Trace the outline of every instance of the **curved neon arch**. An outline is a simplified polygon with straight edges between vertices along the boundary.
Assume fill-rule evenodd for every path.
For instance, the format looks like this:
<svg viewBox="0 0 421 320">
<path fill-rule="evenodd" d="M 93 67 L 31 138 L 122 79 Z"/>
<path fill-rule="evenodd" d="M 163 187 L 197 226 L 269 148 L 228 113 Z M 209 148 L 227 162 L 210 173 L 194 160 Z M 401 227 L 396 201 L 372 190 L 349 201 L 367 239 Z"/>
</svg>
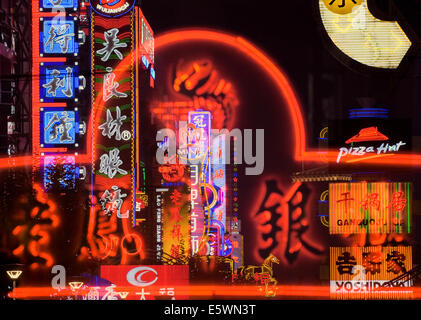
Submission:
<svg viewBox="0 0 421 320">
<path fill-rule="evenodd" d="M 275 62 L 259 48 L 244 38 L 220 31 L 207 29 L 181 29 L 164 33 L 156 37 L 155 42 L 155 48 L 157 51 L 162 48 L 182 42 L 191 41 L 209 41 L 221 44 L 235 49 L 241 52 L 259 66 L 273 79 L 286 103 L 291 122 L 292 122 L 294 133 L 294 156 L 296 160 L 301 160 L 305 149 L 306 141 L 306 132 L 300 104 L 292 86 L 287 76 Z"/>
</svg>

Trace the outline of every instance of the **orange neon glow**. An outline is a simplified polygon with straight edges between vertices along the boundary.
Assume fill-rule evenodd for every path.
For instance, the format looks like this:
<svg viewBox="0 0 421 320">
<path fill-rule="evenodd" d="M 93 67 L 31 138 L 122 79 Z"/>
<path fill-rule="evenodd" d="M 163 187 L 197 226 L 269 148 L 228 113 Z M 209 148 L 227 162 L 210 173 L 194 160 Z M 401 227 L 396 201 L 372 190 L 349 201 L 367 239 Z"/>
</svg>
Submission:
<svg viewBox="0 0 421 320">
<path fill-rule="evenodd" d="M 240 286 L 188 285 L 190 286 L 175 286 L 174 289 L 178 295 L 188 295 L 192 299 L 202 299 L 220 297 L 237 297 L 241 299 L 247 299 L 265 298 L 264 294 L 258 286 L 252 286 L 248 285 Z M 299 297 L 302 299 L 330 299 L 330 286 L 294 285 L 278 285 L 272 289 L 278 298 L 287 297 Z M 68 287 L 62 290 L 58 291 L 50 287 L 18 287 L 8 294 L 10 297 L 14 296 L 18 299 L 25 299 L 44 298 L 49 299 L 51 295 L 58 296 L 71 296 L 76 293 Z M 409 290 L 411 293 L 411 299 L 416 300 L 421 299 L 421 288 L 417 287 L 393 287 L 389 288 L 381 288 L 380 290 L 385 293 L 389 291 L 394 292 L 395 295 L 401 292 L 403 293 Z M 113 292 L 123 292 L 134 293 L 139 291 L 139 288 L 133 287 L 115 287 Z M 83 287 L 77 291 L 77 295 L 86 295 L 89 291 L 89 287 Z M 157 289 L 151 286 L 144 290 L 147 291 Z M 353 296 L 357 299 L 357 294 L 349 293 L 349 297 Z M 105 287 L 99 287 L 99 290 L 105 290 Z"/>
</svg>

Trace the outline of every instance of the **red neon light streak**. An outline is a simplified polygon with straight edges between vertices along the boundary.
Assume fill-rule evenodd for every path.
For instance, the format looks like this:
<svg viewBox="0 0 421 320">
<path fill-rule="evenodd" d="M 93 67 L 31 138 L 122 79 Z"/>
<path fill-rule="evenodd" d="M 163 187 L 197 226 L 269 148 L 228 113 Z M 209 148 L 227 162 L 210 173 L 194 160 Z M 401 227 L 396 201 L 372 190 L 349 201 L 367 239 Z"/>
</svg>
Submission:
<svg viewBox="0 0 421 320">
<path fill-rule="evenodd" d="M 225 286 L 203 285 L 190 285 L 188 286 L 175 286 L 174 289 L 178 295 L 185 295 L 189 296 L 193 299 L 213 299 L 217 297 L 228 297 L 249 298 L 254 299 L 260 297 L 264 299 L 264 293 L 260 291 L 258 286 L 244 285 L 246 286 Z M 331 295 L 329 286 L 303 285 L 298 286 L 294 285 L 279 285 L 274 288 L 277 298 L 288 297 L 297 297 L 311 299 L 317 298 L 322 299 L 329 299 Z M 76 293 L 67 287 L 59 292 L 51 287 L 17 287 L 14 291 L 9 293 L 9 297 L 14 296 L 19 299 L 25 299 L 44 298 L 49 299 L 51 295 L 60 296 L 72 296 Z M 410 294 L 412 300 L 421 300 L 421 288 L 417 287 L 392 287 L 390 288 L 379 288 L 378 290 L 385 295 L 384 299 L 388 299 L 386 295 L 393 293 L 396 295 L 400 293 L 404 299 Z M 134 293 L 140 290 L 135 287 L 115 287 L 113 292 L 123 292 Z M 84 287 L 77 291 L 77 295 L 86 295 L 89 291 L 89 287 Z M 358 299 L 358 293 L 346 292 L 347 299 L 354 297 Z M 365 296 L 370 300 L 370 293 L 375 294 L 380 293 L 376 289 Z M 152 286 L 147 288 L 147 291 L 159 289 Z M 105 290 L 105 287 L 100 287 L 99 290 Z M 372 297 L 376 300 L 381 300 L 381 298 L 376 298 Z"/>
</svg>

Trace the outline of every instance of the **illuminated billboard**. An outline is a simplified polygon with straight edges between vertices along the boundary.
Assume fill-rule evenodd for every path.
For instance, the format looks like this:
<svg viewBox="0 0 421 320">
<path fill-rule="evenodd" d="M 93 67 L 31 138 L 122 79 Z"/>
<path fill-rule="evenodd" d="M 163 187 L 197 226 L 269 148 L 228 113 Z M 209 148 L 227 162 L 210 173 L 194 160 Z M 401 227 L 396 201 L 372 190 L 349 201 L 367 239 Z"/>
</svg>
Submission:
<svg viewBox="0 0 421 320">
<path fill-rule="evenodd" d="M 78 7 L 78 0 L 40 0 L 40 8 L 47 9 L 66 8 L 66 9 L 69 8 L 76 10 Z"/>
<path fill-rule="evenodd" d="M 410 48 L 412 44 L 410 40 L 398 22 L 392 21 L 381 20 L 375 17 L 370 10 L 367 0 L 345 0 L 337 1 L 317 0 L 320 12 L 321 20 L 324 28 L 328 36 L 336 47 L 344 54 L 351 59 L 366 66 L 370 67 L 388 69 L 394 69 L 398 68 Z"/>
<path fill-rule="evenodd" d="M 351 182 L 349 183 L 331 183 L 329 186 L 329 228 L 330 234 L 386 233 L 405 234 L 411 232 L 412 192 L 412 184 L 403 182 Z"/>
<path fill-rule="evenodd" d="M 53 147 L 57 145 L 75 145 L 79 132 L 79 125 L 78 112 L 74 110 L 73 111 L 62 108 L 41 109 L 41 135 L 42 147 Z"/>
<path fill-rule="evenodd" d="M 150 63 L 154 64 L 155 59 L 154 58 L 154 35 L 152 30 L 144 16 L 142 16 L 141 19 L 141 39 L 140 43 L 143 49 L 142 51 L 150 62 Z"/>
<path fill-rule="evenodd" d="M 133 32 L 131 24 L 131 14 L 110 20 L 98 15 L 93 15 L 93 36 L 94 40 L 93 55 L 94 74 L 93 109 L 93 137 L 94 141 L 93 160 L 94 182 L 100 198 L 103 192 L 113 186 L 117 186 L 125 196 L 121 208 L 121 214 L 126 218 L 133 218 L 134 195 L 132 179 L 134 163 L 133 152 L 134 154 L 133 113 L 132 105 L 133 101 L 133 61 L 124 58 L 132 57 L 133 43 Z"/>
<path fill-rule="evenodd" d="M 331 298 L 336 299 L 408 299 L 413 296 L 412 285 L 412 281 L 407 281 L 401 280 L 397 288 L 384 286 L 386 283 L 410 271 L 413 267 L 412 256 L 412 247 L 330 247 L 330 290 Z"/>
<path fill-rule="evenodd" d="M 78 178 L 78 174 L 76 162 L 76 159 L 74 155 L 43 155 L 43 165 L 44 187 L 47 190 L 51 189 L 54 186 L 58 186 L 58 190 L 74 189 L 75 187 L 76 179 Z"/>
<path fill-rule="evenodd" d="M 191 217 L 190 189 L 188 183 L 190 179 L 190 169 L 181 165 L 171 165 L 163 168 L 183 166 L 178 171 L 177 180 L 173 179 L 170 183 L 173 185 L 167 187 L 168 191 L 163 193 L 162 198 L 162 251 L 171 256 L 171 260 L 164 260 L 166 264 L 177 262 L 177 264 L 187 264 L 190 255 L 191 245 L 190 241 Z M 167 182 L 167 170 L 160 170 L 163 177 L 163 187 Z"/>
<path fill-rule="evenodd" d="M 329 134 L 328 143 L 331 150 L 335 150 L 335 163 L 330 166 L 340 166 L 366 163 L 371 160 L 376 160 L 381 163 L 406 153 L 412 150 L 412 122 L 408 119 L 394 119 L 381 116 L 376 114 L 376 109 L 355 109 L 350 111 L 350 119 L 336 120 L 329 121 Z M 353 114 L 359 114 L 355 118 Z"/>
<path fill-rule="evenodd" d="M 41 51 L 41 55 L 45 56 L 66 55 L 77 55 L 79 51 L 78 36 L 77 26 L 76 22 L 77 18 L 70 17 L 56 18 L 50 18 L 46 17 L 42 19 L 42 27 L 41 36 L 42 42 Z"/>
<path fill-rule="evenodd" d="M 40 67 L 41 92 L 40 93 L 41 102 L 50 102 L 65 101 L 70 99 L 75 100 L 76 96 L 80 88 L 85 88 L 83 77 L 79 78 L 79 70 L 78 65 L 68 65 L 56 63 L 42 63 Z"/>
<path fill-rule="evenodd" d="M 134 0 L 90 0 L 91 6 L 94 11 L 98 14 L 108 17 L 118 17 L 126 14 L 132 10 L 134 6 L 135 2 Z"/>
<path fill-rule="evenodd" d="M 111 282 L 115 287 L 115 291 L 125 291 L 129 292 L 126 299 L 131 300 L 184 300 L 189 298 L 185 290 L 179 287 L 187 287 L 189 283 L 189 267 L 176 265 L 167 266 L 157 265 L 122 265 L 118 266 L 101 266 L 101 277 Z"/>
</svg>

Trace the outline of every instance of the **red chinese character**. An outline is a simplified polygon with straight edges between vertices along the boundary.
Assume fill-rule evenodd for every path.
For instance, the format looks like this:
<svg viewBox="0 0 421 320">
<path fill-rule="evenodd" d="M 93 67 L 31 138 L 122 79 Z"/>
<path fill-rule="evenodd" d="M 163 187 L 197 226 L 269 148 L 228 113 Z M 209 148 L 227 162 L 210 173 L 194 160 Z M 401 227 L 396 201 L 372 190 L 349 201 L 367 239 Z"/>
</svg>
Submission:
<svg viewBox="0 0 421 320">
<path fill-rule="evenodd" d="M 371 193 L 370 195 L 369 193 L 365 199 L 366 200 L 361 201 L 361 206 L 366 210 L 368 210 L 370 208 L 374 208 L 377 210 L 381 209 L 380 208 L 380 204 L 379 195 L 378 193 Z"/>
<path fill-rule="evenodd" d="M 344 202 L 345 206 L 345 212 L 347 215 L 348 211 L 348 201 L 354 201 L 354 198 L 350 198 L 350 192 L 344 192 L 346 193 L 341 193 L 342 196 L 344 196 L 344 198 L 337 200 L 337 203 Z"/>
<path fill-rule="evenodd" d="M 179 205 L 179 201 L 181 197 L 181 193 L 177 190 L 174 190 L 172 194 L 170 196 L 172 203 L 176 205 Z"/>
<path fill-rule="evenodd" d="M 405 198 L 405 193 L 403 192 L 395 192 L 394 194 L 393 192 L 392 199 L 390 205 L 395 211 L 402 211 L 406 206 L 407 201 Z"/>
<path fill-rule="evenodd" d="M 362 264 L 368 274 L 369 271 L 372 274 L 380 273 L 380 269 L 383 259 L 383 254 L 379 252 L 371 252 L 369 253 L 363 253 L 363 262 Z"/>
<path fill-rule="evenodd" d="M 404 273 L 408 272 L 407 271 L 405 267 L 404 262 L 406 259 L 405 255 L 397 251 L 392 251 L 391 255 L 388 253 L 386 258 L 387 264 L 387 272 L 392 272 L 395 274 L 399 274 L 400 272 Z"/>
<path fill-rule="evenodd" d="M 270 277 L 268 273 L 264 273 L 258 274 L 257 272 L 254 276 L 254 278 L 256 282 L 260 282 L 261 284 L 265 284 L 269 282 Z"/>
<path fill-rule="evenodd" d="M 224 177 L 224 173 L 222 169 L 218 169 L 220 170 L 216 170 L 215 173 L 215 177 L 214 177 L 215 179 L 222 178 Z"/>
<path fill-rule="evenodd" d="M 179 258 L 180 256 L 180 245 L 175 246 L 174 243 L 171 247 L 171 251 L 170 255 L 175 258 Z"/>
<path fill-rule="evenodd" d="M 171 231 L 172 236 L 172 240 L 173 239 L 177 238 L 177 242 L 178 240 L 179 242 L 181 233 L 180 228 L 181 226 L 178 224 L 174 225 L 174 226 Z"/>
<path fill-rule="evenodd" d="M 182 218 L 180 214 L 180 208 L 178 207 L 173 207 L 171 208 L 170 209 L 170 221 L 175 220 L 177 224 L 179 222 L 183 219 Z"/>
</svg>

